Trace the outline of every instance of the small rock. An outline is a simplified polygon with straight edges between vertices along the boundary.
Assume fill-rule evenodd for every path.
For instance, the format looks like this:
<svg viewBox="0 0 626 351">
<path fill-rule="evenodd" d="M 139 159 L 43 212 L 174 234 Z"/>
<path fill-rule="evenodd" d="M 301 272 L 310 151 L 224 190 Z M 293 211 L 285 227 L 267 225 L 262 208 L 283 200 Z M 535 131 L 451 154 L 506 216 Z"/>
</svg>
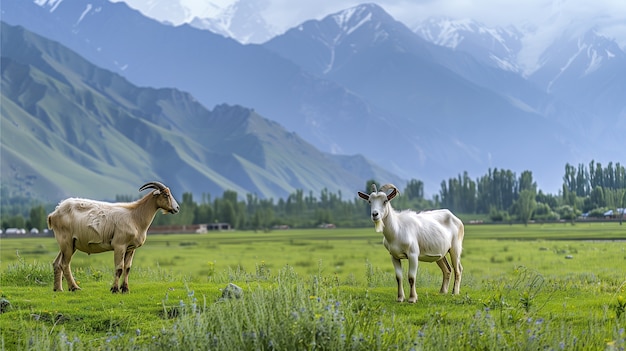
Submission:
<svg viewBox="0 0 626 351">
<path fill-rule="evenodd" d="M 566 254 L 565 259 L 573 259 L 573 256 L 571 255 L 567 255 Z"/>
<path fill-rule="evenodd" d="M 11 306 L 10 302 L 6 299 L 4 298 L 0 298 L 0 314 L 6 312 Z"/>
<path fill-rule="evenodd" d="M 243 289 L 240 287 L 232 283 L 229 283 L 225 289 L 223 289 L 222 294 L 222 299 L 239 299 L 243 297 Z"/>
</svg>

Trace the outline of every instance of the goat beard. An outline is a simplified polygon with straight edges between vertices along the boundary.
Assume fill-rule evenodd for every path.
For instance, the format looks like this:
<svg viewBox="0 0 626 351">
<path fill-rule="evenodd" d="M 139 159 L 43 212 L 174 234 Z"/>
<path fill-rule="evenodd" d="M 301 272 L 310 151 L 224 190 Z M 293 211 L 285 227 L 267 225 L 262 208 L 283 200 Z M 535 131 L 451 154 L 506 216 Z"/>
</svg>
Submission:
<svg viewBox="0 0 626 351">
<path fill-rule="evenodd" d="M 382 220 L 376 220 L 378 221 L 374 221 L 375 227 L 375 231 L 381 233 L 379 232 L 383 232 L 384 226 L 384 224 Z"/>
</svg>

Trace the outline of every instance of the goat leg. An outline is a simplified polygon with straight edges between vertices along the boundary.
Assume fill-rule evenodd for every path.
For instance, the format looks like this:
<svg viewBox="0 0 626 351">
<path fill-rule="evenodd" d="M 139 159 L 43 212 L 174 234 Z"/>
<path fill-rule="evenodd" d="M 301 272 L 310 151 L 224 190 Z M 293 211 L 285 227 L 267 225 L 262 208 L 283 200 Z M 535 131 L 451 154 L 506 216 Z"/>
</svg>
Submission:
<svg viewBox="0 0 626 351">
<path fill-rule="evenodd" d="M 444 256 L 441 260 L 437 261 L 436 262 L 440 268 L 442 272 L 443 276 L 442 287 L 441 285 L 440 293 L 444 294 L 448 292 L 449 285 L 450 281 L 451 272 L 452 270 L 449 263 L 448 262 L 446 257 Z"/>
<path fill-rule="evenodd" d="M 53 291 L 63 291 L 62 283 L 63 271 L 62 262 L 62 258 L 63 256 L 61 250 L 53 262 L 54 276 L 54 284 Z"/>
<path fill-rule="evenodd" d="M 418 297 L 417 296 L 415 283 L 418 266 L 418 254 L 408 254 L 409 265 L 408 274 L 408 278 L 410 289 L 410 293 L 408 301 L 409 303 L 413 303 L 417 302 Z"/>
<path fill-rule="evenodd" d="M 394 266 L 397 283 L 397 302 L 403 302 L 405 298 L 404 292 L 403 288 L 402 277 L 403 272 L 400 259 L 395 258 L 391 255 L 391 260 Z"/>
<path fill-rule="evenodd" d="M 114 248 L 114 261 L 116 265 L 115 279 L 111 288 L 111 293 L 115 293 L 119 292 L 119 281 L 124 271 L 124 267 L 125 259 L 126 248 L 118 246 Z"/>
<path fill-rule="evenodd" d="M 130 291 L 128 285 L 128 276 L 130 272 L 130 267 L 127 267 L 126 269 L 125 276 L 123 282 L 120 287 L 121 292 L 124 293 L 129 293 Z"/>
<path fill-rule="evenodd" d="M 113 293 L 118 293 L 120 290 L 118 284 L 119 284 L 119 280 L 122 274 L 123 270 L 124 269 L 119 268 L 117 270 L 116 268 L 115 278 L 114 282 L 110 290 Z"/>
<path fill-rule="evenodd" d="M 71 271 L 71 261 L 72 257 L 75 252 L 75 248 L 71 247 L 72 248 L 61 249 L 61 265 L 63 272 L 63 274 L 68 284 L 68 290 L 71 291 L 81 290 L 77 284 L 75 280 Z"/>
<path fill-rule="evenodd" d="M 125 270 L 124 279 L 122 284 L 120 288 L 122 293 L 127 293 L 130 291 L 129 288 L 129 276 L 135 251 L 134 249 L 133 249 L 125 253 L 124 264 Z"/>
<path fill-rule="evenodd" d="M 460 286 L 463 269 L 460 258 L 460 253 L 456 252 L 451 252 L 451 260 L 455 275 L 454 279 L 453 294 L 458 295 L 460 292 Z"/>
</svg>

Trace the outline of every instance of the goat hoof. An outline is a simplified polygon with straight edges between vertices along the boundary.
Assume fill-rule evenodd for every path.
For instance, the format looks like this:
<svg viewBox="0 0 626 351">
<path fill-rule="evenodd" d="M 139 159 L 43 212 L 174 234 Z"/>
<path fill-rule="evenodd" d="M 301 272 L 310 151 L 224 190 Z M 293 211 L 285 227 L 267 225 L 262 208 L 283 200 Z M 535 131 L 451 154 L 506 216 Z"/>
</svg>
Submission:
<svg viewBox="0 0 626 351">
<path fill-rule="evenodd" d="M 417 302 L 417 298 L 409 298 L 408 303 L 415 303 Z"/>
<path fill-rule="evenodd" d="M 129 293 L 130 291 L 128 287 L 126 286 L 122 286 L 121 289 L 121 293 Z"/>
<path fill-rule="evenodd" d="M 117 293 L 119 292 L 119 288 L 117 286 L 113 286 L 113 288 L 112 286 L 110 290 L 111 292 L 112 293 Z"/>
<path fill-rule="evenodd" d="M 82 290 L 80 287 L 76 286 L 69 288 L 70 291 L 75 291 Z"/>
</svg>

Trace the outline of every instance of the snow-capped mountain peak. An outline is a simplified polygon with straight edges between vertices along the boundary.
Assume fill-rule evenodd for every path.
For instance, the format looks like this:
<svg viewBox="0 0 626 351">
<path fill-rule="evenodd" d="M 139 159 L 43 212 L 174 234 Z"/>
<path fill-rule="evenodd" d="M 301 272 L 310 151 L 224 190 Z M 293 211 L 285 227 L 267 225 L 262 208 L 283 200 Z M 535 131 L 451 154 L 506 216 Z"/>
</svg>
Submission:
<svg viewBox="0 0 626 351">
<path fill-rule="evenodd" d="M 323 74 L 329 74 L 342 61 L 366 47 L 385 40 L 389 37 L 389 32 L 393 30 L 393 25 L 403 25 L 396 21 L 378 5 L 372 3 L 359 5 L 328 15 L 320 20 L 309 20 L 290 30 L 279 40 L 275 38 L 264 44 L 270 47 L 286 45 L 301 48 L 300 54 L 314 50 L 320 50 L 308 59 L 305 67 L 311 71 Z M 405 30 L 411 34 L 410 29 Z M 285 44 L 286 40 L 290 44 Z"/>
<path fill-rule="evenodd" d="M 588 63 L 584 71 L 584 75 L 591 73 L 601 67 L 603 63 L 608 62 L 608 61 L 619 57 L 624 58 L 624 53 L 615 42 L 601 35 L 594 28 L 586 33 L 583 37 L 578 38 L 577 42 L 580 53 L 586 55 Z"/>
<path fill-rule="evenodd" d="M 594 73 L 615 62 L 619 65 L 626 61 L 626 55 L 614 41 L 600 34 L 593 28 L 581 35 L 565 34 L 545 50 L 540 58 L 540 68 L 529 77 L 549 92 L 568 87 L 572 82 Z"/>
<path fill-rule="evenodd" d="M 430 18 L 421 23 L 415 28 L 415 32 L 427 40 L 435 44 L 455 49 L 464 39 L 462 31 L 474 31 L 470 28 L 474 22 L 470 20 L 455 20 L 447 18 Z"/>
<path fill-rule="evenodd" d="M 278 34 L 279 30 L 270 24 L 263 18 L 262 13 L 267 5 L 265 1 L 251 0 L 214 0 L 204 1 L 182 0 L 110 0 L 114 2 L 124 1 L 131 7 L 141 12 L 148 17 L 176 26 L 186 23 L 194 27 L 211 31 L 236 40 L 242 43 L 259 43 L 264 42 Z M 56 1 L 54 0 L 37 0 L 41 1 Z"/>
<path fill-rule="evenodd" d="M 371 4 L 367 4 L 354 7 L 348 9 L 334 14 L 330 16 L 336 23 L 339 28 L 346 34 L 350 34 L 364 24 L 372 20 L 372 10 L 376 11 L 377 5 Z"/>
<path fill-rule="evenodd" d="M 264 3 L 252 0 L 237 0 L 220 9 L 219 13 L 213 15 L 204 17 L 196 17 L 189 21 L 190 25 L 200 29 L 206 29 L 211 31 L 237 40 L 242 43 L 260 43 L 268 40 L 277 34 L 278 30 L 266 22 L 261 15 Z"/>
<path fill-rule="evenodd" d="M 482 61 L 503 69 L 516 72 L 520 71 L 516 58 L 522 47 L 521 39 L 523 35 L 515 29 L 498 27 L 492 28 L 470 19 L 454 19 L 442 17 L 428 19 L 417 25 L 414 29 L 416 33 L 426 40 L 438 45 L 448 47 L 455 50 L 467 52 Z"/>
</svg>

